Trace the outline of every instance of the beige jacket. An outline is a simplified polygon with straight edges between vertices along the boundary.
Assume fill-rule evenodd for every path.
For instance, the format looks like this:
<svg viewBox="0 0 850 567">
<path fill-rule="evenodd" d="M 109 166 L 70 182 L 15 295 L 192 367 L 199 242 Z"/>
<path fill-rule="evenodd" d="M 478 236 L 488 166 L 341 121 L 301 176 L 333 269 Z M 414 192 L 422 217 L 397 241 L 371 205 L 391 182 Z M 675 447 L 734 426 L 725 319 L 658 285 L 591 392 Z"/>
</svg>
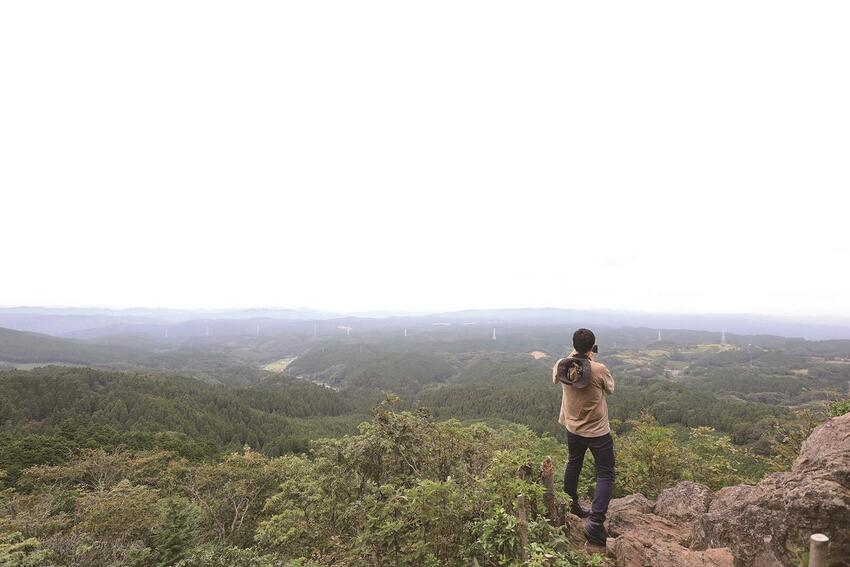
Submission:
<svg viewBox="0 0 850 567">
<path fill-rule="evenodd" d="M 596 437 L 604 435 L 610 432 L 607 403 L 605 396 L 614 392 L 615 384 L 613 377 L 605 365 L 594 361 L 594 356 L 592 352 L 589 357 L 591 361 L 591 381 L 587 387 L 579 389 L 559 382 L 556 376 L 559 360 L 553 368 L 552 379 L 554 384 L 561 384 L 562 390 L 562 399 L 559 418 L 559 422 L 567 428 L 571 433 L 586 437 Z M 570 356 L 577 354 L 574 350 Z"/>
</svg>

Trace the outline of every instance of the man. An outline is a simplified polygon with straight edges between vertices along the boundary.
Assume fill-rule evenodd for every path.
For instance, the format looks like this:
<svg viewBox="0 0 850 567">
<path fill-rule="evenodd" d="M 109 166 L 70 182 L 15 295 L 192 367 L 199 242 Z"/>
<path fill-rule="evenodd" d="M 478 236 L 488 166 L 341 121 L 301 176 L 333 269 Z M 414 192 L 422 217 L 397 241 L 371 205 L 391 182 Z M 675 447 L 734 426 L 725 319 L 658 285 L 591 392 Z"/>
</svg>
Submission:
<svg viewBox="0 0 850 567">
<path fill-rule="evenodd" d="M 586 520 L 584 530 L 586 538 L 592 543 L 605 546 L 607 537 L 604 522 L 613 489 L 615 474 L 613 442 L 610 432 L 606 395 L 614 393 L 614 380 L 607 368 L 594 360 L 598 350 L 594 333 L 588 329 L 580 328 L 573 335 L 573 351 L 569 357 L 558 360 L 553 369 L 553 383 L 562 385 L 562 397 L 559 422 L 565 426 L 569 456 L 565 471 L 564 490 L 572 500 L 570 512 Z M 578 502 L 577 487 L 585 453 L 589 449 L 593 455 L 596 469 L 596 485 L 591 510 L 584 509 Z"/>
</svg>

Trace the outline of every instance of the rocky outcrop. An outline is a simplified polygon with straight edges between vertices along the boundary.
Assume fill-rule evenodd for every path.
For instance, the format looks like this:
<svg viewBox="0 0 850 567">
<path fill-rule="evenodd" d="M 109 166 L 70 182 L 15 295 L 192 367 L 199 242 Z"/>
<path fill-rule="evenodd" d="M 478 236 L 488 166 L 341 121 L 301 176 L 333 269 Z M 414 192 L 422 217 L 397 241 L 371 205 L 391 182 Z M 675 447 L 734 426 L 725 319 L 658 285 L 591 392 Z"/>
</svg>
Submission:
<svg viewBox="0 0 850 567">
<path fill-rule="evenodd" d="M 613 500 L 609 509 L 609 539 L 607 549 L 618 567 L 680 567 L 701 566 L 769 567 L 797 565 L 812 533 L 825 533 L 830 539 L 830 566 L 835 567 L 850 567 L 850 414 L 830 420 L 815 430 L 802 447 L 800 455 L 789 472 L 770 475 L 754 486 L 732 486 L 714 493 L 698 483 L 684 482 L 662 492 L 654 503 L 639 495 Z"/>
<path fill-rule="evenodd" d="M 792 468 L 792 472 L 817 478 L 833 481 L 845 487 L 850 487 L 850 413 L 833 419 L 816 429 L 802 445 L 800 454 Z"/>
<path fill-rule="evenodd" d="M 797 555 L 808 547 L 807 540 L 812 533 L 824 533 L 831 538 L 830 551 L 831 566 L 850 566 L 850 414 L 830 420 L 816 429 L 802 447 L 800 455 L 789 472 L 770 475 L 755 486 L 732 495 L 728 493 L 722 501 L 711 505 L 708 512 L 695 521 L 693 546 L 698 549 L 716 546 L 720 541 L 732 548 L 740 565 L 791 565 Z"/>
<path fill-rule="evenodd" d="M 729 549 L 725 548 L 694 551 L 672 542 L 657 539 L 636 533 L 621 536 L 611 541 L 607 547 L 608 553 L 615 557 L 615 566 L 620 567 L 732 567 L 734 563 L 733 557 Z"/>
<path fill-rule="evenodd" d="M 671 488 L 663 490 L 658 498 L 653 512 L 673 522 L 692 522 L 707 511 L 712 500 L 713 493 L 707 486 L 689 481 L 684 481 Z"/>
<path fill-rule="evenodd" d="M 651 534 L 657 539 L 685 546 L 689 545 L 691 534 L 689 527 L 672 522 L 665 518 L 652 513 L 655 503 L 646 499 L 643 495 L 638 494 L 612 501 L 609 507 L 609 516 L 608 527 L 609 535 L 614 536 L 636 534 L 645 540 L 644 534 Z"/>
<path fill-rule="evenodd" d="M 610 503 L 608 528 L 610 537 L 607 546 L 607 553 L 614 557 L 616 567 L 734 567 L 732 551 L 722 545 L 700 550 L 690 549 L 693 532 L 693 521 L 707 510 L 712 493 L 706 486 L 691 482 L 683 482 L 662 492 L 657 501 L 653 502 L 638 494 L 614 500 Z"/>
<path fill-rule="evenodd" d="M 756 490 L 755 486 L 747 485 L 738 485 L 723 488 L 713 494 L 709 505 L 708 512 L 716 512 L 730 507 L 736 503 L 746 498 Z"/>
</svg>

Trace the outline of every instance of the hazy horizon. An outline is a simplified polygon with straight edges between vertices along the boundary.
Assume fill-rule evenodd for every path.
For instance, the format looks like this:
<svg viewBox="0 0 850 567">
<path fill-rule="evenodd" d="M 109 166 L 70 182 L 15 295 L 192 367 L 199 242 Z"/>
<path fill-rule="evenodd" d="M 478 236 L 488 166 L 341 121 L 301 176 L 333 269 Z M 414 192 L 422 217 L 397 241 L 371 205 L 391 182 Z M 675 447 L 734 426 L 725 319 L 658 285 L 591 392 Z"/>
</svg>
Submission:
<svg viewBox="0 0 850 567">
<path fill-rule="evenodd" d="M 412 317 L 469 312 L 550 310 L 604 314 L 645 316 L 730 318 L 741 317 L 771 318 L 824 323 L 850 323 L 850 317 L 837 315 L 760 313 L 754 312 L 725 312 L 675 311 L 628 309 L 584 308 L 565 306 L 531 306 L 466 308 L 442 310 L 390 310 L 386 309 L 346 310 L 321 309 L 308 306 L 252 305 L 224 307 L 163 307 L 140 305 L 119 306 L 97 305 L 8 305 L 0 304 L 0 311 L 13 311 L 18 310 L 73 311 L 138 312 L 150 311 L 155 312 L 176 312 L 200 314 L 220 314 L 259 311 L 274 312 L 298 312 L 344 316 L 393 317 Z"/>
<path fill-rule="evenodd" d="M 821 320 L 850 321 L 850 316 L 836 313 L 759 311 L 705 310 L 628 308 L 535 304 L 469 306 L 425 308 L 415 309 L 378 307 L 372 308 L 340 308 L 309 305 L 257 304 L 246 303 L 242 304 L 202 305 L 164 305 L 137 303 L 118 304 L 74 303 L 39 304 L 35 303 L 0 303 L 0 310 L 80 310 L 127 311 L 155 311 L 202 312 L 217 313 L 247 311 L 298 311 L 346 315 L 371 314 L 410 315 L 414 316 L 471 311 L 538 310 L 556 310 L 645 315 L 684 316 L 738 316 L 743 317 L 747 316 Z"/>
<path fill-rule="evenodd" d="M 844 28 L 850 6 L 837 2 L 809 5 L 725 2 L 697 5 L 670 2 L 599 4 L 442 2 L 419 6 L 387 2 L 304 4 L 255 3 L 250 7 L 194 1 L 145 3 L 144 8 L 105 2 L 4 3 L 0 8 L 0 52 L 16 54 L 0 60 L 7 86 L 0 95 L 3 206 L 1 305 L 148 305 L 185 309 L 285 305 L 332 311 L 450 311 L 481 308 L 554 307 L 676 313 L 751 313 L 781 316 L 850 316 L 850 248 L 845 219 L 849 207 L 850 77 L 844 72 L 850 39 Z"/>
</svg>

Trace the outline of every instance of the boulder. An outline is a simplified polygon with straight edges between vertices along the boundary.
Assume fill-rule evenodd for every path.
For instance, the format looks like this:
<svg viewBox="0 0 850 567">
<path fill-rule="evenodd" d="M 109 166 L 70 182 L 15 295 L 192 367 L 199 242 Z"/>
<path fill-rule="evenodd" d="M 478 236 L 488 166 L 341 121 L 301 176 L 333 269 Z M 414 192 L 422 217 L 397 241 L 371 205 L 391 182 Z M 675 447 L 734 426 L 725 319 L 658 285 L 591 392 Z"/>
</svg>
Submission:
<svg viewBox="0 0 850 567">
<path fill-rule="evenodd" d="M 809 535 L 822 532 L 830 538 L 830 567 L 850 567 L 850 414 L 830 420 L 816 429 L 802 446 L 800 454 L 789 472 L 771 474 L 754 486 L 732 486 L 713 493 L 705 486 L 691 482 L 683 482 L 663 491 L 655 503 L 638 494 L 613 500 L 609 508 L 609 535 L 607 551 L 618 567 L 708 567 L 759 567 L 796 566 L 808 545 Z"/>
<path fill-rule="evenodd" d="M 645 542 L 651 536 L 659 540 L 675 542 L 680 545 L 688 546 L 691 536 L 691 530 L 689 525 L 678 524 L 652 513 L 652 503 L 640 494 L 612 500 L 609 506 L 607 528 L 610 536 L 616 538 L 620 536 L 631 534 Z"/>
<path fill-rule="evenodd" d="M 755 487 L 750 485 L 737 485 L 735 486 L 725 487 L 714 493 L 707 512 L 717 512 L 731 507 L 746 499 L 755 491 Z"/>
<path fill-rule="evenodd" d="M 846 488 L 850 488 L 850 413 L 843 416 L 834 418 L 817 428 L 813 432 L 802 445 L 800 454 L 792 466 L 792 472 L 803 475 L 826 479 L 836 482 Z"/>
<path fill-rule="evenodd" d="M 611 500 L 608 511 L 609 515 L 617 513 L 624 510 L 634 510 L 645 514 L 652 513 L 655 503 L 647 498 L 642 494 L 636 493 L 624 497 Z"/>
<path fill-rule="evenodd" d="M 683 481 L 673 487 L 662 490 L 656 502 L 654 510 L 655 514 L 674 522 L 692 522 L 707 511 L 711 502 L 713 495 L 712 491 L 706 486 L 695 482 Z"/>
<path fill-rule="evenodd" d="M 609 555 L 613 557 L 616 567 L 734 567 L 734 560 L 730 550 L 725 548 L 719 549 L 711 549 L 699 551 L 691 550 L 676 543 L 662 539 L 657 539 L 650 534 L 635 533 L 631 533 L 609 540 L 607 549 Z"/>
<path fill-rule="evenodd" d="M 609 507 L 608 522 L 609 539 L 606 548 L 608 554 L 614 558 L 616 567 L 733 567 L 734 562 L 730 551 L 726 549 L 691 550 L 687 547 L 691 538 L 691 525 L 686 522 L 675 522 L 651 512 L 659 506 L 638 493 L 625 497 L 612 500 Z M 688 483 L 693 486 L 680 487 L 679 493 L 687 492 L 704 496 L 699 484 Z"/>
<path fill-rule="evenodd" d="M 697 550 L 724 545 L 731 548 L 740 565 L 752 565 L 763 556 L 764 564 L 791 565 L 797 555 L 806 549 L 809 536 L 813 533 L 824 533 L 831 538 L 830 556 L 834 559 L 832 565 L 850 565 L 847 561 L 850 556 L 847 535 L 850 531 L 850 491 L 833 481 L 815 478 L 801 477 L 792 472 L 773 474 L 759 483 L 739 501 L 725 508 L 709 512 L 700 517 L 694 525 L 692 546 Z"/>
<path fill-rule="evenodd" d="M 714 501 L 708 512 L 699 517 L 694 524 L 692 547 L 698 549 L 727 546 L 731 549 L 738 565 L 792 565 L 808 546 L 808 537 L 814 533 L 824 533 L 830 537 L 830 566 L 850 566 L 850 444 L 850 414 L 830 420 L 816 429 L 802 447 L 800 456 L 795 462 L 790 472 L 772 474 L 754 486 L 743 489 L 734 487 Z"/>
</svg>

